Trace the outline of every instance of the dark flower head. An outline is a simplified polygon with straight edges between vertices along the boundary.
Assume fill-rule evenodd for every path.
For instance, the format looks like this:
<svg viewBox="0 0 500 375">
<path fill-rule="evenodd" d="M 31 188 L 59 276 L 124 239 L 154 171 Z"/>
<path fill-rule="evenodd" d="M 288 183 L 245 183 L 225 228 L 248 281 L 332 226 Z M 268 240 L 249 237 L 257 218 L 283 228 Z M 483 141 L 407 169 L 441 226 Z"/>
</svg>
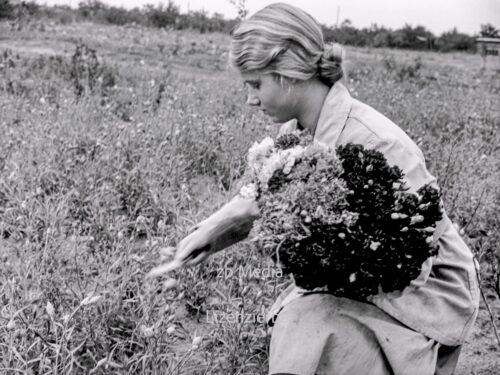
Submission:
<svg viewBox="0 0 500 375">
<path fill-rule="evenodd" d="M 284 134 L 277 138 L 276 143 L 275 143 L 277 148 L 282 149 L 288 149 L 300 144 L 300 139 L 297 135 L 293 134 Z"/>
</svg>

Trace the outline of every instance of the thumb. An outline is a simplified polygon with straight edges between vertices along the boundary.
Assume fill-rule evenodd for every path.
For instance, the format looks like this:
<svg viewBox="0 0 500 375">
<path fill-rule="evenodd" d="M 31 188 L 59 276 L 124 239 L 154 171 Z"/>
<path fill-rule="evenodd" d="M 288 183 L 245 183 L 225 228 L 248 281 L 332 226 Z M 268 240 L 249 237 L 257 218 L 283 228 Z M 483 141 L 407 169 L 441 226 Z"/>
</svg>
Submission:
<svg viewBox="0 0 500 375">
<path fill-rule="evenodd" d="M 209 251 L 200 251 L 194 257 L 190 258 L 186 261 L 186 266 L 194 266 L 206 260 L 210 254 Z"/>
<path fill-rule="evenodd" d="M 188 265 L 192 265 L 196 264 L 200 262 L 207 257 L 210 253 L 210 247 L 211 249 L 210 243 L 206 245 L 199 248 L 195 247 L 196 248 L 190 247 L 184 247 L 183 249 L 179 249 L 177 255 L 176 253 L 175 259 L 181 262 L 185 262 Z"/>
</svg>

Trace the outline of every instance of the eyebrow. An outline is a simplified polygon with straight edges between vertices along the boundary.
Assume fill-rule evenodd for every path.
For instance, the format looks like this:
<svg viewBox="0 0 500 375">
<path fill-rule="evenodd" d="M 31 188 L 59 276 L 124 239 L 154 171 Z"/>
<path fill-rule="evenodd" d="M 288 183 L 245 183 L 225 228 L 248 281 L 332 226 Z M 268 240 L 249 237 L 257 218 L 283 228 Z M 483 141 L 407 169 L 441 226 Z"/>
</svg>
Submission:
<svg viewBox="0 0 500 375">
<path fill-rule="evenodd" d="M 260 80 L 258 79 L 247 79 L 246 81 L 245 79 L 243 83 L 245 84 L 249 83 L 247 84 L 255 84 L 260 83 Z"/>
</svg>

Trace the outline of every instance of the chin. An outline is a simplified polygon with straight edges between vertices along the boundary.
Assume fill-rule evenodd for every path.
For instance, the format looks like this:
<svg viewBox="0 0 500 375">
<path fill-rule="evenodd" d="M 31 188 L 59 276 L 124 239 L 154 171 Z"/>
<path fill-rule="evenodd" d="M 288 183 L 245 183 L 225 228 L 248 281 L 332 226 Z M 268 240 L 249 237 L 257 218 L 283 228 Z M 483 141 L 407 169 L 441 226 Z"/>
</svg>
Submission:
<svg viewBox="0 0 500 375">
<path fill-rule="evenodd" d="M 274 117 L 273 120 L 275 120 L 276 123 L 278 123 L 282 124 L 287 122 L 293 119 L 293 118 L 288 116 L 286 117 Z"/>
<path fill-rule="evenodd" d="M 290 120 L 290 118 L 283 116 L 267 114 L 272 121 L 276 123 L 284 123 Z"/>
<path fill-rule="evenodd" d="M 276 116 L 266 113 L 266 115 L 271 121 L 275 123 L 278 122 L 279 122 Z"/>
</svg>

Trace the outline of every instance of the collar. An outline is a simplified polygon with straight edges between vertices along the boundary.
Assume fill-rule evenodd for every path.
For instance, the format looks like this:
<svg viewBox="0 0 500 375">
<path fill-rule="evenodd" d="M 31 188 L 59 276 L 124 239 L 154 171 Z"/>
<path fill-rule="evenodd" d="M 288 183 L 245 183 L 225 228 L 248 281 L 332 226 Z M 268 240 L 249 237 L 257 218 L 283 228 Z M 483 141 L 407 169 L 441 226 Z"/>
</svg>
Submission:
<svg viewBox="0 0 500 375">
<path fill-rule="evenodd" d="M 330 90 L 325 100 L 322 108 L 320 114 L 314 135 L 314 140 L 329 145 L 336 145 L 339 137 L 344 128 L 353 103 L 353 99 L 349 93 L 348 89 L 340 82 L 336 82 Z"/>
</svg>

